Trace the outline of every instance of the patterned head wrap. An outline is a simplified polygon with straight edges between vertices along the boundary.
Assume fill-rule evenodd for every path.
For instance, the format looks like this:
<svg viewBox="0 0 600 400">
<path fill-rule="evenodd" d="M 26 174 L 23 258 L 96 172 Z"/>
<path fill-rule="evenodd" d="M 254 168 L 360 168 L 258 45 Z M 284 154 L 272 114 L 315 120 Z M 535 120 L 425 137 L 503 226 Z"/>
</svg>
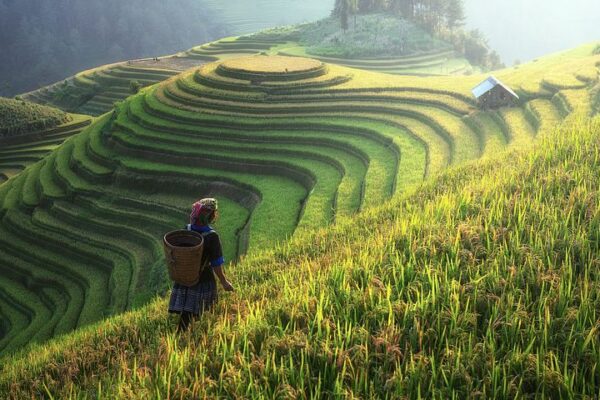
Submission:
<svg viewBox="0 0 600 400">
<path fill-rule="evenodd" d="M 215 214 L 218 209 L 218 204 L 216 199 L 212 198 L 205 198 L 200 200 L 193 204 L 192 209 L 190 216 L 190 224 L 194 225 L 203 226 L 207 225 L 213 221 Z"/>
</svg>

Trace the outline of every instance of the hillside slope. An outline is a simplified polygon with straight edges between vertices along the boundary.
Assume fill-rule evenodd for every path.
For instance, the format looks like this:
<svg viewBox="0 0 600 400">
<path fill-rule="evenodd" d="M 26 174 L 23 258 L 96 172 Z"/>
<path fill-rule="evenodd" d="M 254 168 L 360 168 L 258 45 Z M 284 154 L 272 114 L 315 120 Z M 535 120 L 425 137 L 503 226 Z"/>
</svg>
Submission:
<svg viewBox="0 0 600 400">
<path fill-rule="evenodd" d="M 0 32 L 3 61 L 0 65 L 0 95 L 11 96 L 50 84 L 76 72 L 98 65 L 129 59 L 169 53 L 227 35 L 229 31 L 220 23 L 220 16 L 202 1 L 194 0 L 171 0 L 167 2 L 160 0 L 55 0 L 51 2 L 43 0 L 26 0 L 20 1 L 0 0 Z"/>
<path fill-rule="evenodd" d="M 235 35 L 252 33 L 267 28 L 316 20 L 329 15 L 333 6 L 333 2 L 318 0 L 305 0 L 301 2 L 290 0 L 257 0 L 250 2 L 243 0 L 230 0 L 225 3 L 219 0 L 202 0 L 202 3 L 215 13 L 230 32 Z"/>
<path fill-rule="evenodd" d="M 115 103 L 133 94 L 133 88 L 148 86 L 167 79 L 179 72 L 215 61 L 221 61 L 242 56 L 262 54 L 314 57 L 324 62 L 360 69 L 392 74 L 425 76 L 436 75 L 466 75 L 478 70 L 453 50 L 449 44 L 432 38 L 428 33 L 407 21 L 398 18 L 379 15 L 362 15 L 357 18 L 358 22 L 357 28 L 347 32 L 342 31 L 336 19 L 328 18 L 312 23 L 269 29 L 251 35 L 226 38 L 194 47 L 184 52 L 158 58 L 134 60 L 102 66 L 81 72 L 60 82 L 23 94 L 27 100 L 60 108 L 67 111 L 97 116 L 110 111 Z"/>
<path fill-rule="evenodd" d="M 526 148 L 564 119 L 592 114 L 590 90 L 597 82 L 599 55 L 591 55 L 593 44 L 497 74 L 523 93 L 521 107 L 485 113 L 476 111 L 468 91 L 484 77 L 396 77 L 293 58 L 259 56 L 210 64 L 172 78 L 133 97 L 46 157 L 0 188 L 0 264 L 3 274 L 0 284 L 0 309 L 6 322 L 0 333 L 0 350 L 11 351 L 33 341 L 41 341 L 147 302 L 153 294 L 167 289 L 160 238 L 164 232 L 185 223 L 190 203 L 203 194 L 221 198 L 223 218 L 218 226 L 224 240 L 226 256 L 231 260 L 249 250 L 257 251 L 381 203 L 453 165 L 496 154 L 504 148 Z"/>
<path fill-rule="evenodd" d="M 0 185 L 9 179 L 17 175 L 28 166 L 33 164 L 41 159 L 69 137 L 79 132 L 91 122 L 91 117 L 80 115 L 68 114 L 60 110 L 36 104 L 26 101 L 0 98 Z"/>
<path fill-rule="evenodd" d="M 240 291 L 225 297 L 212 313 L 206 314 L 188 337 L 176 338 L 162 298 L 145 307 L 1 361 L 0 391 L 6 398 L 26 398 L 46 393 L 56 397 L 156 398 L 203 397 L 329 398 L 335 396 L 371 398 L 557 398 L 590 397 L 597 395 L 598 332 L 600 241 L 600 120 L 593 123 L 559 131 L 539 143 L 533 151 L 512 151 L 501 158 L 469 163 L 442 174 L 417 190 L 327 228 L 302 234 L 276 249 L 251 255 L 231 271 Z"/>
<path fill-rule="evenodd" d="M 31 130 L 52 128 L 69 120 L 67 114 L 59 110 L 29 102 L 20 100 L 9 99 L 0 97 L 0 139 L 22 135 L 27 133 Z"/>
</svg>

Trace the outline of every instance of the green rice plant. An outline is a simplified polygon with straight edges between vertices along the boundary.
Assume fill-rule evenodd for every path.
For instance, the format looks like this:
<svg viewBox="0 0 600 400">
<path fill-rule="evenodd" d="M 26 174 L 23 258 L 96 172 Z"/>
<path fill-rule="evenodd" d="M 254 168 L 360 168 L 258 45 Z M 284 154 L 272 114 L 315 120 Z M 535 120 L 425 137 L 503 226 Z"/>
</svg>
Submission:
<svg viewBox="0 0 600 400">
<path fill-rule="evenodd" d="M 523 110 L 516 108 L 507 108 L 499 110 L 499 114 L 506 125 L 507 132 L 509 137 L 509 146 L 516 148 L 526 148 L 532 144 L 536 134 L 536 130 L 527 119 Z"/>
<path fill-rule="evenodd" d="M 349 126 L 349 121 L 343 121 L 343 126 L 340 121 L 328 119 L 328 124 L 319 124 L 318 120 L 312 119 L 305 124 L 307 131 L 301 131 L 296 128 L 292 131 L 278 130 L 272 127 L 248 127 L 248 130 L 234 130 L 227 128 L 219 128 L 219 135 L 224 139 L 249 143 L 256 142 L 263 146 L 267 143 L 281 142 L 283 147 L 297 143 L 308 145 L 317 143 L 328 147 L 339 148 L 345 143 L 362 152 L 369 165 L 365 181 L 366 187 L 365 192 L 372 201 L 381 198 L 380 190 L 382 179 L 389 175 L 385 166 L 394 162 L 393 153 L 385 159 L 385 150 L 376 137 L 352 134 L 355 129 L 345 132 L 344 125 Z M 145 128 L 137 133 L 147 136 L 151 133 L 154 140 L 166 140 L 165 135 L 159 132 L 181 133 L 184 137 L 180 140 L 194 140 L 189 138 L 192 135 L 203 141 L 213 140 L 213 130 L 204 128 L 200 126 L 169 122 L 165 119 L 151 116 L 141 109 L 138 99 L 134 99 L 129 103 L 128 118 L 133 118 L 137 125 Z M 390 130 L 390 128 L 383 125 L 377 126 L 372 122 L 368 128 L 375 132 L 374 128 Z M 331 131 L 335 136 L 329 135 L 334 141 L 324 140 L 323 132 Z M 351 123 L 354 128 L 361 125 L 367 128 L 364 122 L 353 120 Z M 280 129 L 285 129 L 290 126 L 281 122 Z M 300 123 L 296 118 L 293 123 L 299 128 Z M 344 138 L 339 143 L 337 137 Z"/>
<path fill-rule="evenodd" d="M 5 264 L 1 266 L 3 276 L 14 281 L 19 285 L 24 285 L 32 291 L 31 295 L 39 298 L 46 308 L 51 309 L 51 315 L 47 316 L 47 320 L 37 324 L 37 328 L 28 335 L 20 334 L 17 330 L 17 336 L 24 336 L 35 337 L 35 341 L 41 341 L 58 334 L 67 332 L 73 328 L 71 320 L 72 313 L 70 308 L 77 312 L 74 316 L 75 322 L 78 315 L 76 308 L 77 301 L 70 302 L 72 295 L 76 294 L 81 295 L 73 283 L 58 274 L 54 274 L 49 270 L 30 268 L 20 259 L 2 251 L 2 258 Z M 2 338 L 3 345 L 11 342 L 11 337 L 14 333 Z M 23 344 L 28 341 L 27 337 L 21 337 L 17 339 Z M 30 304 L 34 312 L 38 309 L 34 304 Z M 20 296 L 21 301 L 26 301 L 27 296 Z"/>
<path fill-rule="evenodd" d="M 25 178 L 25 182 L 22 189 L 22 193 L 21 204 L 26 208 L 32 208 L 38 205 L 40 201 L 40 196 L 39 175 L 40 171 L 44 164 L 44 161 L 32 165 L 32 167 L 27 170 L 27 173 Z"/>
<path fill-rule="evenodd" d="M 57 109 L 39 105 L 23 100 L 16 100 L 4 98 L 0 98 L 0 138 L 3 137 L 17 136 L 33 132 L 46 130 L 69 121 L 70 119 L 69 115 Z"/>
<path fill-rule="evenodd" d="M 10 254 L 0 255 L 0 262 L 18 259 L 20 277 L 46 263 L 56 282 L 60 267 L 72 272 L 84 290 L 65 302 L 45 283 L 39 298 L 46 309 L 69 310 L 69 319 L 54 318 L 37 338 L 64 332 L 107 315 L 147 303 L 155 292 L 168 289 L 159 239 L 167 228 L 185 223 L 190 204 L 204 193 L 220 197 L 228 218 L 222 232 L 231 258 L 249 252 L 238 265 L 245 303 L 225 303 L 240 311 L 234 331 L 230 320 L 207 317 L 204 327 L 220 339 L 198 360 L 189 349 L 185 360 L 174 355 L 172 365 L 160 370 L 152 384 L 136 384 L 141 391 L 170 391 L 171 367 L 202 364 L 202 371 L 190 369 L 187 376 L 202 376 L 219 384 L 195 387 L 197 397 L 230 394 L 259 397 L 291 392 L 344 394 L 359 397 L 382 397 L 381 387 L 408 398 L 420 390 L 429 397 L 459 396 L 476 390 L 510 396 L 516 391 L 498 369 L 488 378 L 456 358 L 445 364 L 456 347 L 464 354 L 475 351 L 449 342 L 434 332 L 472 332 L 502 358 L 502 345 L 523 334 L 514 326 L 493 325 L 504 317 L 520 319 L 521 308 L 493 307 L 483 299 L 467 297 L 472 304 L 464 309 L 457 283 L 473 272 L 474 285 L 481 291 L 502 287 L 495 278 L 505 266 L 527 264 L 529 247 L 546 256 L 537 239 L 523 248 L 530 230 L 511 238 L 510 259 L 503 259 L 501 249 L 483 271 L 478 269 L 485 256 L 494 250 L 491 233 L 472 234 L 477 226 L 523 227 L 530 213 L 539 216 L 548 209 L 511 209 L 510 203 L 470 184 L 456 198 L 453 184 L 499 160 L 498 156 L 462 169 L 457 165 L 510 148 L 526 148 L 547 135 L 551 124 L 590 113 L 596 61 L 584 48 L 522 66 L 518 71 L 502 70 L 496 74 L 513 87 L 537 85 L 523 100 L 523 107 L 476 114 L 470 91 L 483 77 L 395 77 L 330 65 L 323 76 L 274 83 L 269 72 L 261 85 L 223 75 L 217 64 L 179 76 L 128 99 L 76 137 L 69 139 L 40 163 L 0 186 L 0 230 L 16 238 L 16 243 L 2 242 Z M 89 71 L 86 76 L 103 81 L 108 93 L 88 102 L 90 108 L 100 111 L 124 94 L 128 79 L 143 73 L 120 65 Z M 537 295 L 550 296 L 553 280 L 537 282 L 530 273 L 520 286 L 524 293 L 513 293 L 518 305 L 535 303 Z M 12 148 L 14 157 L 40 158 L 52 145 L 48 136 L 41 145 Z M 436 179 L 437 189 L 425 185 L 425 196 L 399 200 L 427 177 Z M 495 175 L 472 181 L 495 187 L 505 181 Z M 490 385 L 476 388 L 464 378 L 465 372 Z M 24 321 L 17 314 L 0 331 L 7 332 Z M 397 348 L 407 358 L 386 358 L 383 354 L 397 354 L 395 343 L 401 341 L 411 345 Z M 483 320 L 474 327 L 458 317 L 474 314 Z M 529 311 L 540 322 L 547 311 L 541 305 Z M 90 290 L 81 276 L 89 271 L 97 275 Z M 411 60 L 415 66 L 435 68 L 433 60 Z M 43 226 L 44 247 L 30 240 Z M 529 355 L 533 350 L 530 340 L 514 354 Z M 124 387 L 124 381 L 107 380 L 100 387 Z M 486 222 L 468 220 L 479 212 L 489 213 Z M 73 323 L 72 302 L 84 315 Z M 549 344 L 554 331 L 535 334 Z M 516 215 L 513 225 L 505 222 L 507 208 Z M 569 304 L 561 300 L 558 317 L 564 317 Z M 337 222 L 333 230 L 319 229 L 322 222 Z M 251 368 L 247 361 L 253 357 L 263 364 Z M 565 299 L 572 295 L 573 286 L 564 286 Z M 436 368 L 442 365 L 461 365 L 457 370 Z M 503 174 L 517 166 L 500 164 Z M 271 379 L 262 382 L 252 368 Z M 548 371 L 562 371 L 553 360 Z M 28 341 L 11 341 L 11 350 Z M 545 197 L 530 188 L 526 195 Z M 441 175 L 450 164 L 459 168 Z M 497 332 L 503 332 L 500 340 L 489 339 Z M 564 90 L 576 81 L 584 85 Z M 251 75 L 261 70 L 248 65 Z M 435 211 L 422 211 L 428 203 Z M 403 329 L 392 330 L 398 320 Z M 557 85 L 544 86 L 545 78 Z M 211 76 L 208 85 L 199 78 Z"/>
<path fill-rule="evenodd" d="M 500 152 L 505 149 L 509 140 L 501 126 L 499 125 L 491 114 L 486 112 L 478 112 L 464 119 L 464 122 L 470 127 L 472 131 L 481 132 L 482 157 L 488 157 L 496 155 Z"/>
<path fill-rule="evenodd" d="M 47 337 L 40 336 L 39 340 L 45 340 L 53 335 L 70 331 L 77 325 L 88 291 L 86 281 L 79 275 L 69 275 L 64 272 L 70 270 L 53 262 L 38 262 L 43 259 L 43 255 L 34 255 L 22 253 L 23 249 L 20 245 L 18 238 L 12 238 L 9 242 L 3 239 L 2 258 L 10 266 L 5 275 L 16 274 L 26 277 L 27 281 L 33 284 L 39 283 L 45 289 L 57 289 L 61 291 L 60 299 L 66 306 L 58 307 L 56 311 L 63 309 L 64 313 L 52 316 L 46 323 L 54 329 Z M 9 335 L 2 343 L 3 350 L 16 349 L 23 346 L 37 332 L 33 331 L 28 335 Z M 26 301 L 27 297 L 21 297 L 21 301 Z M 16 342 L 12 343 L 14 338 Z"/>
<path fill-rule="evenodd" d="M 174 138 L 170 139 L 159 133 L 151 136 L 147 135 L 148 129 L 143 130 L 125 119 L 118 124 L 127 130 L 127 135 L 115 134 L 113 138 L 123 144 L 131 147 L 134 151 L 151 146 L 157 150 L 163 151 L 167 150 L 172 154 L 180 153 L 186 156 L 196 156 L 189 149 L 191 144 L 205 152 L 204 157 L 224 155 L 229 155 L 241 160 L 245 157 L 252 156 L 258 156 L 260 160 L 268 160 L 279 161 L 284 159 L 289 163 L 311 170 L 319 183 L 327 184 L 328 179 L 332 180 L 331 172 L 326 172 L 323 163 L 328 164 L 341 174 L 341 180 L 335 192 L 335 197 L 342 200 L 342 204 L 335 204 L 334 211 L 348 214 L 357 210 L 361 200 L 360 185 L 362 178 L 366 172 L 361 160 L 339 148 L 318 149 L 308 144 L 299 145 L 288 142 L 275 145 L 270 143 L 260 142 L 253 144 L 247 142 L 206 139 L 197 139 L 188 137 Z M 312 190 L 328 192 L 334 185 L 330 189 L 322 188 L 315 186 Z M 161 141 L 153 144 L 147 139 Z M 319 222 L 324 218 L 312 217 Z M 331 177 L 327 178 L 328 173 Z"/>
<path fill-rule="evenodd" d="M 83 397 L 113 397 L 126 392 L 152 398 L 189 395 L 203 397 L 351 396 L 369 398 L 461 398 L 475 392 L 491 398 L 595 396 L 596 390 L 596 329 L 598 298 L 594 293 L 600 241 L 598 192 L 598 121 L 547 135 L 533 151 L 521 151 L 451 169 L 414 191 L 327 228 L 303 234 L 280 246 L 248 257 L 231 273 L 239 283 L 237 292 L 227 296 L 184 337 L 174 337 L 172 322 L 165 313 L 166 299 L 159 299 L 141 310 L 128 313 L 2 360 L 0 390 L 25 397 L 40 395 Z M 85 358 L 76 350 L 86 346 Z"/>
<path fill-rule="evenodd" d="M 4 163 L 7 167 L 0 166 L 0 173 L 17 168 L 21 170 L 43 157 L 53 150 L 67 138 L 80 132 L 86 126 L 90 123 L 90 118 L 86 116 L 72 115 L 68 115 L 69 122 L 41 132 L 29 132 L 18 137 L 12 138 L 0 149 L 0 163 Z"/>
<path fill-rule="evenodd" d="M 590 100 L 590 95 L 588 90 L 562 90 L 559 94 L 567 109 L 571 111 L 567 119 L 574 120 L 591 116 L 592 114 L 592 108 Z"/>
<path fill-rule="evenodd" d="M 551 101 L 546 99 L 537 99 L 529 102 L 526 106 L 525 111 L 530 113 L 532 121 L 532 125 L 536 127 L 538 134 L 543 134 L 554 130 L 556 126 L 562 119 L 562 118 L 559 112 Z"/>
<path fill-rule="evenodd" d="M 19 332 L 25 331 L 31 327 L 34 329 L 40 325 L 40 319 L 45 317 L 49 319 L 50 313 L 44 309 L 47 315 L 43 315 L 41 303 L 37 297 L 31 302 L 39 307 L 40 311 L 38 315 L 28 306 L 20 303 L 18 299 L 22 298 L 27 293 L 27 289 L 18 283 L 0 276 L 0 280 L 3 289 L 0 292 L 0 304 L 5 311 L 3 316 L 6 320 L 11 328 L 6 335 L 5 334 L 0 342 L 0 346 L 4 347 L 3 344 L 12 339 Z"/>
<path fill-rule="evenodd" d="M 304 213 L 301 224 L 314 225 L 324 221 L 329 221 L 332 217 L 333 198 L 344 171 L 342 166 L 327 159 L 324 155 L 318 156 L 308 153 L 296 153 L 292 150 L 286 150 L 285 164 L 281 163 L 281 155 L 262 154 L 259 159 L 244 158 L 257 153 L 250 149 L 241 148 L 237 150 L 218 151 L 215 147 L 209 153 L 189 151 L 189 147 L 184 144 L 177 146 L 162 144 L 152 150 L 147 143 L 137 143 L 133 145 L 129 144 L 134 154 L 140 150 L 148 152 L 149 160 L 167 150 L 170 155 L 163 155 L 163 162 L 168 162 L 182 164 L 188 167 L 219 167 L 225 170 L 253 172 L 253 166 L 258 167 L 255 173 L 273 174 L 294 177 L 290 174 L 293 169 L 300 171 L 304 170 L 313 178 L 315 183 L 310 189 L 320 194 L 310 197 L 304 207 Z M 209 162 L 191 161 L 194 160 L 206 160 Z M 118 140 L 118 136 L 114 134 L 113 139 Z M 277 172 L 278 168 L 282 172 Z M 301 179 L 298 183 L 303 183 Z M 328 161 L 329 165 L 324 162 Z"/>
<path fill-rule="evenodd" d="M 166 109 L 162 104 L 162 102 L 160 106 L 153 98 L 146 98 L 147 102 L 145 103 L 148 104 L 151 102 L 156 103 L 156 106 L 160 108 L 162 115 L 166 115 L 167 117 L 173 119 L 172 115 L 177 115 L 177 118 L 182 121 L 190 122 L 194 121 L 198 121 L 198 114 L 191 113 L 189 112 L 185 113 L 179 110 L 171 109 L 167 112 L 170 114 L 166 114 Z M 250 128 L 250 123 L 254 121 L 249 121 L 241 125 L 247 129 Z M 223 124 L 227 124 L 226 120 L 228 119 L 224 118 L 222 123 L 219 122 L 217 126 L 223 126 Z M 283 120 L 280 124 L 281 127 L 285 127 L 289 125 Z M 297 118 L 293 121 L 296 125 L 301 121 Z M 237 117 L 236 121 L 242 122 L 242 118 Z M 202 125 L 208 125 L 204 120 Z"/>
</svg>

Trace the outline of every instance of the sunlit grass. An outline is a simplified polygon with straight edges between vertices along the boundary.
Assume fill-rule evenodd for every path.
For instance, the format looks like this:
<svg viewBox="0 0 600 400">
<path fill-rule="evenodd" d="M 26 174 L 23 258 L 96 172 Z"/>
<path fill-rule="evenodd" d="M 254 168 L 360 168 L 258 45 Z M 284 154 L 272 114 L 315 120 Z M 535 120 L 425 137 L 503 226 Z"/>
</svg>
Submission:
<svg viewBox="0 0 600 400">
<path fill-rule="evenodd" d="M 590 71 L 598 61 L 584 48 L 549 57 L 513 70 L 499 71 L 509 81 L 537 82 L 538 88 L 523 96 L 518 107 L 489 111 L 478 110 L 469 90 L 486 76 L 456 77 L 397 77 L 333 65 L 301 77 L 265 75 L 257 81 L 238 67 L 233 75 L 215 63 L 179 75 L 126 100 L 80 135 L 69 140 L 16 179 L 0 187 L 0 228 L 19 237 L 18 243 L 5 242 L 14 254 L 1 257 L 9 265 L 15 265 L 11 257 L 22 258 L 15 281 L 19 287 L 30 287 L 34 301 L 7 294 L 0 304 L 16 304 L 27 312 L 8 316 L 0 329 L 7 332 L 22 324 L 23 317 L 42 322 L 35 310 L 57 309 L 59 314 L 69 313 L 68 322 L 51 320 L 62 332 L 144 303 L 153 293 L 164 292 L 166 284 L 160 239 L 165 232 L 186 222 L 189 205 L 200 196 L 208 195 L 223 198 L 226 226 L 219 226 L 229 260 L 250 249 L 250 260 L 286 239 L 308 238 L 307 234 L 336 221 L 342 226 L 358 209 L 370 214 L 372 209 L 443 173 L 445 169 L 468 163 L 475 171 L 480 167 L 471 161 L 483 157 L 493 162 L 504 149 L 522 150 L 535 147 L 561 122 L 591 115 L 595 82 Z M 270 43 L 243 43 L 242 39 L 215 43 L 199 48 L 230 55 L 246 46 L 268 47 Z M 58 301 L 52 288 L 59 284 L 67 287 L 69 277 L 56 276 L 61 267 L 76 279 L 85 297 L 77 291 Z M 102 79 L 126 79 L 133 72 L 117 69 L 96 74 Z M 54 269 L 48 277 L 29 274 L 46 263 Z M 53 329 L 44 326 L 39 334 L 29 327 L 25 334 L 50 337 Z M 370 238 L 371 226 L 363 220 L 355 228 Z M 46 226 L 42 242 L 35 242 L 35 230 Z M 455 218 L 451 204 L 443 211 L 449 221 Z M 427 216 L 420 219 L 424 231 L 434 218 Z M 432 237 L 420 237 L 423 246 L 433 246 Z M 293 261 L 281 257 L 273 268 Z M 319 290 L 301 287 L 301 292 L 317 294 Z M 320 378 L 327 385 L 334 371 Z M 352 389 L 370 395 L 368 387 Z M 410 219 L 410 210 L 401 207 L 403 215 Z M 306 258 L 314 251 L 302 246 Z M 411 296 L 406 303 L 425 301 Z M 295 59 L 277 65 L 279 71 Z M 306 259 L 296 259 L 295 264 L 300 268 Z M 265 271 L 264 282 L 275 278 Z M 293 278 L 303 285 L 304 275 Z M 301 303 L 308 299 L 288 296 Z M 20 224 L 27 228 L 24 233 L 17 229 Z M 89 256 L 98 248 L 98 258 Z"/>
<path fill-rule="evenodd" d="M 336 396 L 392 398 L 463 398 L 476 394 L 482 398 L 559 397 L 596 396 L 598 378 L 596 324 L 600 300 L 594 291 L 598 278 L 600 231 L 599 175 L 600 170 L 599 121 L 558 131 L 542 141 L 532 152 L 511 152 L 503 158 L 469 164 L 445 173 L 416 191 L 317 232 L 306 233 L 277 248 L 248 257 L 229 271 L 239 288 L 236 294 L 225 296 L 217 308 L 196 324 L 191 335 L 176 338 L 162 298 L 141 310 L 123 315 L 3 361 L 0 386 L 16 395 L 52 393 L 56 397 L 115 397 L 135 394 L 151 398 L 180 397 L 325 397 Z"/>
</svg>

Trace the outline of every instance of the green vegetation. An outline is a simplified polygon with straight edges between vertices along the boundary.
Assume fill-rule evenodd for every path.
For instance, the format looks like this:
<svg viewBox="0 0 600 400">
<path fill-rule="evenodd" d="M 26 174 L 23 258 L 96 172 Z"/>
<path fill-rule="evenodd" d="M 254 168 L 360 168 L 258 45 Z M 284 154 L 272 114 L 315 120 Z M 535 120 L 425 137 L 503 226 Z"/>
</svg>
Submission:
<svg viewBox="0 0 600 400">
<path fill-rule="evenodd" d="M 580 398 L 596 396 L 598 375 L 597 311 L 600 305 L 597 293 L 600 246 L 600 180 L 600 120 L 557 131 L 541 141 L 533 152 L 520 151 L 451 169 L 422 187 L 327 228 L 304 233 L 274 249 L 256 252 L 230 271 L 240 288 L 201 320 L 190 335 L 177 338 L 163 298 L 138 311 L 128 313 L 3 360 L 0 381 L 4 395 L 25 398 L 45 395 L 76 398 L 135 396 L 146 398 L 208 397 L 327 398 L 336 396 L 370 398 L 464 398 L 476 393 L 485 398 Z"/>
<path fill-rule="evenodd" d="M 67 111 L 97 116 L 111 110 L 115 102 L 121 101 L 141 88 L 168 79 L 179 72 L 211 62 L 237 58 L 242 56 L 263 54 L 317 58 L 323 62 L 379 72 L 404 75 L 461 75 L 475 73 L 479 68 L 471 65 L 460 53 L 469 47 L 467 37 L 452 37 L 452 42 L 460 51 L 456 52 L 448 42 L 433 38 L 427 31 L 402 18 L 380 14 L 356 16 L 354 28 L 344 33 L 331 17 L 315 23 L 266 30 L 253 35 L 227 38 L 199 46 L 175 55 L 154 59 L 138 60 L 108 65 L 85 71 L 63 81 L 22 95 L 27 100 L 60 108 Z"/>
<path fill-rule="evenodd" d="M 5 317 L 0 350 L 7 354 L 23 346 L 147 303 L 155 295 L 168 290 L 160 239 L 165 232 L 185 224 L 191 203 L 204 194 L 221 198 L 223 220 L 218 225 L 229 261 L 247 253 L 250 260 L 259 252 L 347 218 L 400 196 L 426 179 L 438 176 L 444 169 L 483 157 L 492 159 L 500 150 L 529 147 L 561 121 L 591 116 L 593 109 L 590 93 L 597 84 L 597 57 L 592 55 L 594 44 L 495 73 L 522 94 L 522 107 L 483 112 L 477 110 L 469 91 L 486 76 L 455 77 L 443 76 L 420 78 L 386 75 L 308 60 L 254 55 L 244 60 L 229 60 L 241 49 L 262 45 L 254 39 L 233 38 L 190 51 L 189 57 L 222 57 L 226 60 L 201 66 L 131 96 L 78 135 L 71 138 L 40 161 L 0 187 L 0 228 L 3 239 L 0 263 L 17 272 L 6 275 L 0 289 L 0 311 Z M 13 282 L 15 290 L 28 290 L 29 297 L 3 288 Z M 68 295 L 56 296 L 56 287 L 69 287 Z"/>
<path fill-rule="evenodd" d="M 60 110 L 43 106 L 22 100 L 16 100 L 4 98 L 0 98 L 0 139 L 4 137 L 15 136 L 48 129 L 69 121 L 69 116 Z"/>
<path fill-rule="evenodd" d="M 0 138 L 0 185 L 9 179 L 17 175 L 24 169 L 40 160 L 71 136 L 77 134 L 92 122 L 90 117 L 82 115 L 67 114 L 59 110 L 19 100 L 0 99 L 0 113 L 5 124 L 0 130 L 11 134 Z M 27 192 L 29 196 L 33 196 L 33 192 Z"/>
<path fill-rule="evenodd" d="M 168 60 L 162 61 L 144 61 L 113 64 L 82 72 L 62 82 L 23 95 L 27 100 L 42 104 L 48 104 L 72 112 L 97 116 L 105 113 L 111 110 L 116 102 L 123 100 L 127 97 L 138 92 L 143 87 L 157 83 L 177 74 L 177 70 L 170 65 Z"/>
<path fill-rule="evenodd" d="M 317 22 L 299 26 L 296 33 L 301 43 L 307 47 L 307 53 L 314 56 L 338 57 L 343 58 L 389 58 L 397 56 L 416 55 L 437 50 L 453 51 L 449 44 L 433 38 L 427 31 L 404 19 L 384 14 L 369 14 L 357 16 L 346 31 L 341 30 L 334 17 L 324 19 Z"/>
<path fill-rule="evenodd" d="M 404 54 L 408 51 L 415 51 L 414 43 L 418 44 L 417 48 L 436 47 L 436 41 L 452 47 L 472 64 L 485 70 L 499 69 L 503 67 L 498 54 L 494 51 L 490 51 L 487 40 L 479 30 L 468 31 L 463 28 L 465 17 L 463 0 L 387 0 L 383 1 L 363 0 L 336 0 L 332 15 L 331 27 L 339 26 L 341 30 L 337 37 L 333 36 L 334 44 L 341 41 L 349 33 L 357 43 L 362 43 L 363 50 L 350 44 L 351 51 L 355 57 L 363 52 L 369 52 L 369 43 L 381 50 L 379 54 Z M 372 13 L 384 13 L 379 18 L 375 17 L 375 23 L 359 29 L 357 21 L 361 18 L 373 18 Z M 353 16 L 354 24 L 349 24 L 349 16 Z M 422 30 L 414 35 L 416 25 Z M 386 34 L 393 31 L 392 35 Z"/>
<path fill-rule="evenodd" d="M 469 74 L 475 71 L 471 64 L 455 51 L 451 43 L 432 37 L 427 31 L 404 18 L 383 14 L 356 15 L 347 31 L 341 28 L 334 17 L 303 25 L 270 29 L 248 36 L 246 40 L 251 41 L 274 42 L 271 52 L 276 51 L 283 55 L 317 58 L 325 62 L 380 72 L 405 75 L 428 75 Z"/>
</svg>

